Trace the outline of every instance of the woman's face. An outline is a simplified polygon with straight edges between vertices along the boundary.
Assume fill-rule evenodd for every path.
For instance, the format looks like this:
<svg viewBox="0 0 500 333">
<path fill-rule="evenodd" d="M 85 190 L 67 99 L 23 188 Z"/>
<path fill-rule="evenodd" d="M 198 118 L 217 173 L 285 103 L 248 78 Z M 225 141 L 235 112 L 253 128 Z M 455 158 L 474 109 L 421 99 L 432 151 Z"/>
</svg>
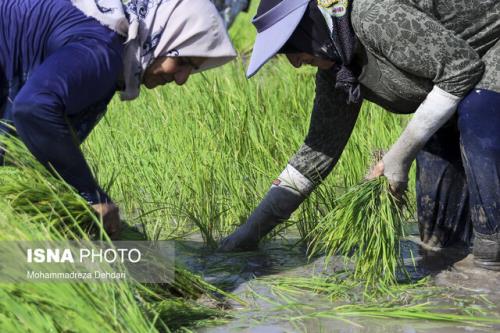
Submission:
<svg viewBox="0 0 500 333">
<path fill-rule="evenodd" d="M 312 54 L 301 52 L 303 53 L 287 53 L 286 56 L 291 64 L 296 68 L 298 68 L 305 64 L 317 67 L 320 69 L 330 69 L 335 63 L 332 61 L 312 55 Z"/>
<path fill-rule="evenodd" d="M 206 59 L 207 58 L 195 57 L 160 57 L 155 59 L 151 65 L 147 67 L 143 77 L 143 83 L 149 90 L 160 85 L 164 85 L 173 81 L 178 85 L 183 85 L 187 80 L 193 70 L 199 68 Z"/>
</svg>

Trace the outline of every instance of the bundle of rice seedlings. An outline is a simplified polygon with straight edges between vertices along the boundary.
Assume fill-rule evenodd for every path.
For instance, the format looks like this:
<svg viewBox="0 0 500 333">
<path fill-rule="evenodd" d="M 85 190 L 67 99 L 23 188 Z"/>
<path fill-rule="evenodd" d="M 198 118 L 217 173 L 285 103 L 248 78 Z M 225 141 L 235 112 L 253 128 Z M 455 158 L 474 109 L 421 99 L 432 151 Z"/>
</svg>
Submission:
<svg viewBox="0 0 500 333">
<path fill-rule="evenodd" d="M 206 282 L 200 277 L 179 266 L 176 268 L 175 281 L 162 285 L 145 285 L 133 281 L 106 283 L 34 283 L 0 284 L 0 321 L 0 331 L 5 332 L 31 331 L 36 332 L 63 331 L 86 332 L 168 332 L 185 327 L 208 325 L 223 319 L 228 315 L 219 305 L 227 294 Z M 0 227 L 7 232 L 0 236 L 0 240 L 63 239 L 66 235 L 55 229 L 48 229 L 43 226 L 49 221 L 40 217 L 36 226 L 28 218 L 28 213 L 18 214 L 6 203 L 0 199 Z M 207 298 L 213 301 L 208 304 L 198 303 L 199 298 Z M 75 232 L 75 237 L 86 238 L 85 234 Z"/>
<path fill-rule="evenodd" d="M 88 234 L 92 230 L 98 230 L 99 220 L 85 201 L 66 184 L 55 178 L 49 179 L 35 170 L 29 169 L 16 169 L 8 167 L 0 168 L 0 197 L 18 214 L 34 223 L 43 223 L 47 228 L 56 230 L 63 233 L 68 236 L 78 233 Z"/>
<path fill-rule="evenodd" d="M 5 160 L 5 166 L 0 167 L 0 198 L 10 206 L 16 214 L 23 215 L 25 219 L 29 220 L 35 223 L 44 223 L 47 228 L 56 230 L 64 233 L 68 236 L 75 233 L 87 233 L 99 224 L 99 220 L 84 199 L 77 194 L 74 189 L 56 175 L 48 170 L 36 160 L 19 139 L 8 135 L 0 135 L 0 147 L 6 151 Z"/>
<path fill-rule="evenodd" d="M 312 254 L 325 253 L 328 260 L 331 256 L 340 255 L 352 258 L 355 262 L 354 277 L 366 281 L 366 286 L 375 286 L 381 284 L 393 284 L 397 282 L 396 275 L 398 268 L 404 268 L 403 261 L 400 255 L 399 240 L 404 235 L 403 224 L 404 217 L 401 200 L 396 198 L 390 191 L 388 182 L 385 178 L 381 177 L 360 184 L 351 188 L 337 199 L 333 209 L 318 225 L 313 231 L 310 249 Z"/>
<path fill-rule="evenodd" d="M 198 326 L 210 323 L 227 315 L 218 305 L 224 297 L 231 296 L 206 282 L 200 277 L 181 267 L 176 267 L 175 280 L 165 285 L 144 285 L 133 281 L 110 283 L 36 283 L 0 284 L 0 299 L 4 300 L 0 306 L 0 332 L 34 331 L 115 332 L 168 332 L 185 326 Z M 17 138 L 0 135 L 0 146 L 7 151 L 6 166 L 0 167 L 0 227 L 8 232 L 0 235 L 0 240 L 60 240 L 69 238 L 89 240 L 88 230 L 99 223 L 86 202 L 68 185 L 37 162 Z M 197 300 L 203 297 L 216 301 L 209 305 L 198 304 Z"/>
</svg>

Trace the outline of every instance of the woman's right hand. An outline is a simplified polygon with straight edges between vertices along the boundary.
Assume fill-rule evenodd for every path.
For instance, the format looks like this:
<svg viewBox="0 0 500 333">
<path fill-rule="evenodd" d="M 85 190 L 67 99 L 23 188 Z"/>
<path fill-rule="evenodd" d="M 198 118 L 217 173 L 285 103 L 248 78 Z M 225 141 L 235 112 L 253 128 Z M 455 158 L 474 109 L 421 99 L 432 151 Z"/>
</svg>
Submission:
<svg viewBox="0 0 500 333">
<path fill-rule="evenodd" d="M 117 240 L 120 235 L 123 226 L 120 217 L 119 212 L 119 208 L 113 203 L 99 203 L 91 206 L 97 214 L 101 220 L 104 228 L 109 237 L 113 240 Z"/>
</svg>

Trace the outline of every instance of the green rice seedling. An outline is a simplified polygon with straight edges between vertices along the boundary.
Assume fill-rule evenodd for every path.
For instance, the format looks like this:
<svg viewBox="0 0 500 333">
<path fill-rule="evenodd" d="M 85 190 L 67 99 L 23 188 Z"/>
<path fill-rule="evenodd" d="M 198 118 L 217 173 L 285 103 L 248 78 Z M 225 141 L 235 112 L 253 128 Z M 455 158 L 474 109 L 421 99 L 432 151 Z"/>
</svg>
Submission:
<svg viewBox="0 0 500 333">
<path fill-rule="evenodd" d="M 4 332 L 62 332 L 66 331 L 79 332 L 147 332 L 154 328 L 153 322 L 149 321 L 134 299 L 133 294 L 127 287 L 105 285 L 82 285 L 62 283 L 58 285 L 25 283 L 17 285 L 0 285 L 0 297 L 2 301 L 0 307 L 0 329 Z"/>
<path fill-rule="evenodd" d="M 68 237 L 69 236 L 80 230 L 84 233 L 88 233 L 92 231 L 97 231 L 96 227 L 100 222 L 88 206 L 86 202 L 82 199 L 63 182 L 58 180 L 51 182 L 45 178 L 35 170 L 30 170 L 26 169 L 22 170 L 6 167 L 0 169 L 0 196 L 14 209 L 16 213 L 23 215 L 28 219 L 34 223 L 45 223 L 48 228 L 53 228 L 65 233 Z"/>
<path fill-rule="evenodd" d="M 191 232 L 201 233 L 204 241 L 211 245 L 245 221 L 269 187 L 272 181 L 286 165 L 288 159 L 301 145 L 308 129 L 308 122 L 314 98 L 314 68 L 292 69 L 285 59 L 277 58 L 254 78 L 246 81 L 244 59 L 240 59 L 221 68 L 191 77 L 189 83 L 181 87 L 166 86 L 152 91 L 143 90 L 139 99 L 125 104 L 113 99 L 106 116 L 92 133 L 83 148 L 101 183 L 114 179 L 110 194 L 120 206 L 127 220 L 151 226 L 163 225 L 161 237 L 181 237 Z M 305 238 L 312 226 L 322 217 L 331 205 L 331 199 L 359 180 L 369 165 L 372 150 L 387 146 L 396 139 L 404 121 L 366 103 L 354 132 L 336 168 L 312 198 L 307 208 L 291 218 L 302 229 L 301 236 Z M 322 212 L 317 212 L 317 207 L 326 207 Z M 331 188 L 339 189 L 332 194 Z"/>
<path fill-rule="evenodd" d="M 340 255 L 352 258 L 355 262 L 354 277 L 366 281 L 366 286 L 375 286 L 379 284 L 396 284 L 396 274 L 399 268 L 403 268 L 403 262 L 399 252 L 399 239 L 404 235 L 403 222 L 404 218 L 401 203 L 390 191 L 387 180 L 383 177 L 367 181 L 351 188 L 336 200 L 333 210 L 321 221 L 313 232 L 313 241 L 310 248 L 312 254 L 325 253 L 328 260 L 331 256 Z"/>
<path fill-rule="evenodd" d="M 0 283 L 0 331 L 5 332 L 59 332 L 63 331 L 84 332 L 147 332 L 154 328 L 154 322 L 150 321 L 135 300 L 135 295 L 132 284 L 127 282 L 119 283 L 96 283 L 92 284 L 80 283 L 31 283 Z M 0 199 L 0 226 L 5 232 L 0 235 L 0 241 L 9 240 L 50 240 L 62 239 L 63 235 L 55 230 L 47 228 L 43 221 L 41 217 L 34 223 L 29 219 L 27 214 L 19 214 L 7 203 Z"/>
<path fill-rule="evenodd" d="M 69 185 L 38 163 L 20 140 L 12 136 L 2 135 L 0 139 L 0 144 L 6 151 L 6 166 L 0 168 L 0 197 L 18 214 L 34 223 L 43 223 L 50 229 L 56 229 L 60 232 L 64 232 L 68 236 L 75 233 L 85 233 L 99 231 L 100 222 L 89 206 Z"/>
<path fill-rule="evenodd" d="M 488 326 L 500 324 L 500 318 L 497 313 L 490 309 L 492 304 L 483 296 L 475 298 L 454 295 L 456 290 L 432 286 L 427 278 L 413 284 L 385 286 L 381 293 L 363 293 L 364 284 L 360 281 L 351 279 L 349 274 L 344 271 L 328 276 L 292 277 L 275 277 L 261 278 L 254 283 L 269 287 L 272 299 L 252 290 L 252 294 L 258 299 L 263 300 L 275 306 L 271 310 L 262 315 L 267 318 L 275 316 L 281 318 L 285 317 L 291 321 L 300 321 L 314 319 L 374 318 L 383 319 L 392 318 L 448 322 L 456 324 L 465 324 L 473 326 Z M 317 300 L 304 305 L 305 298 Z M 287 316 L 283 316 L 283 311 L 288 312 Z"/>
<path fill-rule="evenodd" d="M 273 76 L 283 79 L 263 83 L 262 78 L 246 81 L 243 64 L 239 61 L 201 75 L 194 75 L 186 86 L 178 87 L 166 87 L 152 91 L 144 90 L 140 99 L 126 104 L 113 101 L 106 117 L 90 136 L 84 151 L 91 165 L 96 165 L 101 183 L 116 175 L 116 180 L 110 194 L 120 205 L 127 220 L 135 222 L 139 219 L 149 226 L 161 224 L 164 228 L 161 237 L 173 237 L 185 235 L 189 231 L 201 233 L 204 241 L 210 244 L 229 233 L 247 218 L 275 177 L 286 164 L 287 159 L 299 145 L 307 130 L 307 117 L 313 102 L 314 80 L 311 70 L 291 72 L 289 65 L 280 59 L 269 70 Z M 300 81 L 292 80 L 291 74 L 300 76 Z M 305 81 L 311 84 L 306 90 L 302 85 Z M 277 99 L 270 91 L 279 92 Z M 129 133 L 144 133 L 135 136 Z"/>
<path fill-rule="evenodd" d="M 394 115 L 388 113 L 379 107 L 366 101 L 362 108 L 355 127 L 339 161 L 330 175 L 325 181 L 311 196 L 301 208 L 300 217 L 297 225 L 301 237 L 306 243 L 310 243 L 312 232 L 319 221 L 324 219 L 327 214 L 333 209 L 336 199 L 351 187 L 357 185 L 360 179 L 364 178 L 369 169 L 378 159 L 375 152 L 388 148 L 396 141 L 408 120 L 408 116 Z M 415 201 L 414 190 L 415 186 L 414 181 L 415 169 L 410 169 L 410 180 L 407 203 Z M 410 216 L 415 211 L 414 207 L 407 207 Z"/>
<path fill-rule="evenodd" d="M 203 297 L 212 299 L 214 303 L 220 302 L 224 296 L 237 299 L 207 283 L 197 276 L 178 265 L 174 281 L 165 285 L 142 285 L 133 281 L 125 282 L 95 283 L 34 283 L 0 284 L 0 331 L 5 332 L 31 331 L 36 332 L 68 331 L 87 332 L 153 332 L 157 330 L 165 332 L 185 326 L 207 324 L 227 315 L 215 305 L 209 307 L 197 303 L 198 298 Z M 8 153 L 8 163 L 12 166 L 0 167 L 0 228 L 7 231 L 0 236 L 0 240 L 38 240 L 89 239 L 85 225 L 99 223 L 88 206 L 69 186 L 46 170 L 33 159 L 30 154 L 16 138 L 0 137 Z"/>
<path fill-rule="evenodd" d="M 230 318 L 227 312 L 216 308 L 212 308 L 194 303 L 194 302 L 181 299 L 175 299 L 171 300 L 163 300 L 158 302 L 152 303 L 153 308 L 151 310 L 157 314 L 164 326 L 156 325 L 160 331 L 184 331 L 190 328 L 212 326 L 225 323 Z"/>
<path fill-rule="evenodd" d="M 321 311 L 316 311 L 305 314 L 300 314 L 296 316 L 290 316 L 289 320 L 294 321 L 317 318 L 329 318 L 333 319 L 346 318 L 366 318 L 420 320 L 434 321 L 465 324 L 472 326 L 491 326 L 500 324 L 500 318 L 492 316 L 485 316 L 461 314 L 452 312 L 460 312 L 463 308 L 459 306 L 438 307 L 431 304 L 423 303 L 423 304 L 399 306 L 388 306 L 374 304 L 370 305 L 351 305 L 351 304 L 336 306 L 332 308 Z M 451 312 L 442 312 L 444 309 Z"/>
<path fill-rule="evenodd" d="M 226 294 L 205 282 L 201 278 L 177 266 L 175 281 L 168 285 L 146 286 L 130 281 L 102 283 L 20 283 L 14 284 L 0 283 L 0 331 L 5 332 L 18 332 L 23 331 L 42 332 L 63 331 L 86 332 L 154 332 L 158 331 L 166 332 L 184 326 L 207 324 L 228 315 L 217 307 L 197 304 L 196 299 L 203 296 L 219 300 Z M 56 229 L 47 228 L 46 224 L 50 219 L 44 221 L 41 215 L 34 224 L 26 213 L 20 215 L 4 201 L 0 199 L 0 227 L 8 232 L 2 234 L 0 240 L 18 240 L 43 239 L 62 240 L 67 236 Z M 85 238 L 84 233 L 77 236 Z"/>
<path fill-rule="evenodd" d="M 83 148 L 101 183 L 116 179 L 110 193 L 119 205 L 128 221 L 139 222 L 151 227 L 162 225 L 162 238 L 184 237 L 188 233 L 200 233 L 206 245 L 215 246 L 217 240 L 231 232 L 247 218 L 268 189 L 272 181 L 286 165 L 289 158 L 301 145 L 308 129 L 308 122 L 314 98 L 314 70 L 310 68 L 292 69 L 285 59 L 278 58 L 270 65 L 263 68 L 261 73 L 250 80 L 245 80 L 243 59 L 200 75 L 194 75 L 186 85 L 181 87 L 163 87 L 152 91 L 144 90 L 140 99 L 129 103 L 112 102 L 107 115 L 90 136 Z M 366 102 L 350 140 L 336 168 L 311 198 L 291 220 L 296 221 L 301 237 L 305 240 L 316 223 L 328 213 L 335 198 L 363 177 L 371 162 L 371 151 L 389 146 L 396 140 L 407 118 L 393 116 Z"/>
<path fill-rule="evenodd" d="M 355 280 L 346 278 L 342 279 L 337 275 L 332 276 L 286 277 L 261 278 L 257 283 L 262 283 L 270 288 L 273 295 L 277 295 L 279 298 L 286 299 L 290 301 L 297 302 L 308 293 L 326 296 L 331 303 L 340 300 L 347 300 L 351 302 L 356 300 L 353 298 L 364 293 L 359 293 L 361 284 L 360 282 Z"/>
<path fill-rule="evenodd" d="M 317 222 L 323 219 L 327 214 L 333 210 L 337 193 L 343 189 L 340 189 L 327 191 L 324 187 L 320 187 L 307 198 L 301 206 L 299 211 L 296 215 L 298 219 L 298 222 L 296 226 L 303 243 L 307 245 L 311 244 L 313 240 L 314 231 L 317 226 Z"/>
<path fill-rule="evenodd" d="M 175 269 L 175 280 L 168 287 L 171 293 L 179 297 L 179 296 L 185 299 L 196 299 L 203 296 L 209 298 L 213 301 L 220 302 L 224 299 L 230 299 L 243 305 L 246 303 L 243 300 L 232 294 L 224 291 L 207 282 L 197 275 L 179 265 L 177 265 Z"/>
<path fill-rule="evenodd" d="M 272 289 L 273 293 L 298 295 L 297 301 L 307 293 L 319 295 L 327 297 L 330 302 L 347 302 L 355 304 L 361 303 L 372 304 L 382 303 L 387 304 L 415 304 L 429 301 L 433 297 L 443 299 L 443 295 L 451 294 L 449 289 L 432 286 L 430 279 L 425 278 L 411 284 L 381 285 L 377 293 L 370 292 L 365 291 L 363 281 L 352 279 L 352 274 L 348 271 L 340 271 L 326 275 L 315 275 L 304 277 L 291 276 L 267 277 L 258 279 L 258 283 L 262 283 Z"/>
<path fill-rule="evenodd" d="M 201 233 L 204 242 L 212 246 L 246 220 L 270 186 L 273 179 L 283 170 L 289 158 L 301 145 L 307 133 L 309 119 L 313 105 L 315 69 L 306 67 L 294 70 L 283 56 L 274 60 L 249 81 L 244 74 L 255 31 L 249 20 L 256 11 L 257 3 L 252 2 L 251 12 L 239 15 L 230 32 L 241 57 L 232 63 L 220 68 L 192 76 L 187 84 L 181 87 L 168 85 L 154 90 L 141 90 L 141 97 L 130 103 L 119 102 L 117 97 L 111 102 L 106 115 L 82 147 L 101 184 L 114 180 L 110 195 L 119 205 L 126 219 L 132 223 L 144 223 L 147 229 L 156 229 L 161 224 L 160 238 L 178 238 L 193 233 Z M 325 216 L 332 204 L 330 200 L 361 180 L 370 163 L 372 150 L 390 147 L 401 131 L 407 117 L 391 115 L 373 104 L 365 103 L 358 119 L 354 132 L 335 169 L 300 212 L 292 216 L 304 241 L 318 220 Z"/>
<path fill-rule="evenodd" d="M 249 24 L 254 16 L 256 12 L 258 4 L 257 2 L 250 2 L 250 7 L 247 13 L 241 12 L 237 17 L 229 32 L 232 41 L 234 46 L 240 53 L 247 54 L 251 51 L 257 30 L 249 28 Z"/>
</svg>

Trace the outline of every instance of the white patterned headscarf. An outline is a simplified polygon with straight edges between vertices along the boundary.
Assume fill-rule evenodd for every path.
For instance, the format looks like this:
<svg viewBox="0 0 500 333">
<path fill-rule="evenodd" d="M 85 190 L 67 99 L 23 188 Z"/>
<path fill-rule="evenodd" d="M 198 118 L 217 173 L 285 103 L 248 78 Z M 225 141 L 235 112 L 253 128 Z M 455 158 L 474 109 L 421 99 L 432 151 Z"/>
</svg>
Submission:
<svg viewBox="0 0 500 333">
<path fill-rule="evenodd" d="M 131 0 L 123 4 L 121 0 L 72 0 L 73 4 L 87 15 L 96 19 L 121 35 L 127 38 L 124 57 L 124 71 L 125 89 L 121 94 L 122 100 L 130 100 L 138 97 L 142 78 L 144 71 L 156 58 L 164 56 L 181 57 L 204 57 L 208 59 L 196 71 L 201 71 L 223 65 L 235 57 L 236 53 L 227 34 L 224 24 L 213 4 L 208 0 Z"/>
</svg>

